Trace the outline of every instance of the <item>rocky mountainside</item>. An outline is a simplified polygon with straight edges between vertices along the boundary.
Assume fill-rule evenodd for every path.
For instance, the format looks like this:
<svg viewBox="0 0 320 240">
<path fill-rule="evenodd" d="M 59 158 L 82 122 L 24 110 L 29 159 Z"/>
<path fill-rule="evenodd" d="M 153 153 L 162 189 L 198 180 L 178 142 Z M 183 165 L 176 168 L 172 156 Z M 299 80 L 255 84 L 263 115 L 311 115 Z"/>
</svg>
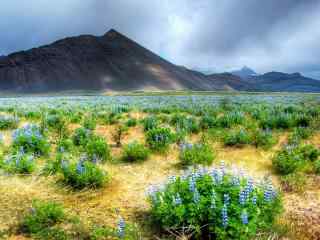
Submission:
<svg viewBox="0 0 320 240">
<path fill-rule="evenodd" d="M 38 92 L 85 89 L 86 90 L 99 90 L 106 89 L 119 91 L 124 90 L 158 89 L 165 90 L 187 89 L 198 90 L 220 90 L 222 84 L 216 84 L 215 81 L 222 81 L 219 74 L 209 77 L 201 73 L 179 66 L 174 65 L 141 46 L 132 40 L 114 30 L 111 30 L 104 35 L 99 37 L 89 35 L 85 35 L 63 39 L 48 45 L 26 51 L 17 52 L 4 57 L 0 58 L 0 90 L 4 90 L 24 92 Z M 228 88 L 235 89 L 231 84 Z"/>
<path fill-rule="evenodd" d="M 305 77 L 299 73 L 290 74 L 279 72 L 269 72 L 261 75 L 251 76 L 246 77 L 248 78 L 243 78 L 243 80 L 252 85 L 254 85 L 254 88 L 258 91 L 263 91 L 280 92 L 284 91 L 287 92 L 320 92 L 320 81 L 313 79 Z"/>
<path fill-rule="evenodd" d="M 24 51 L 13 53 L 7 56 L 0 56 L 0 91 L 29 93 L 36 92 L 50 92 L 70 90 L 112 90 L 119 91 L 142 90 L 223 90 L 260 91 L 320 91 L 320 82 L 297 75 L 289 75 L 277 73 L 272 73 L 261 75 L 254 75 L 252 69 L 244 68 L 240 71 L 245 74 L 230 73 L 214 74 L 207 75 L 203 73 L 172 64 L 113 29 L 102 36 L 83 35 L 75 37 L 66 38 L 45 46 Z"/>
<path fill-rule="evenodd" d="M 239 70 L 232 71 L 231 74 L 238 76 L 242 78 L 246 78 L 248 77 L 257 75 L 257 73 L 253 70 L 250 68 L 246 66 L 245 66 Z"/>
</svg>

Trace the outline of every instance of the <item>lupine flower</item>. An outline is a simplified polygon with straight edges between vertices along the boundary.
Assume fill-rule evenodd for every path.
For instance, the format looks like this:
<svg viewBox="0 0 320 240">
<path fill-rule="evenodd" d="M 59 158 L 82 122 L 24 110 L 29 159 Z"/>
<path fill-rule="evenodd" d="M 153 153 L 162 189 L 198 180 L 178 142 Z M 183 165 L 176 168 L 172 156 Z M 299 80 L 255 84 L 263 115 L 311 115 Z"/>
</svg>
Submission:
<svg viewBox="0 0 320 240">
<path fill-rule="evenodd" d="M 239 194 L 239 204 L 241 205 L 245 205 L 246 201 L 247 197 L 246 199 L 246 195 L 245 191 L 241 190 Z"/>
<path fill-rule="evenodd" d="M 193 199 L 194 203 L 197 203 L 195 204 L 199 203 L 200 199 L 200 195 L 198 190 L 196 189 L 194 190 Z"/>
<path fill-rule="evenodd" d="M 118 223 L 117 232 L 117 234 L 120 239 L 121 239 L 125 237 L 125 227 L 126 225 L 124 220 L 121 216 Z"/>
<path fill-rule="evenodd" d="M 194 174 L 193 173 L 189 179 L 189 190 L 192 192 L 194 192 L 196 187 L 196 183 Z"/>
<path fill-rule="evenodd" d="M 255 194 L 252 198 L 252 202 L 254 206 L 255 205 L 257 204 L 257 196 Z"/>
<path fill-rule="evenodd" d="M 229 194 L 224 194 L 224 203 L 227 207 L 230 203 L 230 198 Z"/>
<path fill-rule="evenodd" d="M 225 229 L 228 225 L 228 219 L 227 206 L 228 205 L 224 204 L 222 209 L 221 212 L 222 224 Z"/>
<path fill-rule="evenodd" d="M 78 174 L 83 174 L 85 172 L 85 168 L 83 164 L 83 162 L 79 161 L 76 167 L 76 170 Z"/>
<path fill-rule="evenodd" d="M 174 205 L 181 205 L 182 204 L 182 200 L 179 193 L 174 197 L 173 201 L 174 203 Z"/>
<path fill-rule="evenodd" d="M 241 219 L 243 224 L 246 225 L 248 224 L 248 215 L 246 210 L 243 210 L 241 214 Z"/>
</svg>

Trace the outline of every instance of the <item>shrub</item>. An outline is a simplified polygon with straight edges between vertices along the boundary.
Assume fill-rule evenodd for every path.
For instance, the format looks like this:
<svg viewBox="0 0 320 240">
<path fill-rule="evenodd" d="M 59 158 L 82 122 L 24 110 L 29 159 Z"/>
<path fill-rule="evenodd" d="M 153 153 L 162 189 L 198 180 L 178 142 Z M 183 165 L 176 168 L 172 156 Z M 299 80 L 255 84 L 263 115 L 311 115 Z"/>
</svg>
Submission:
<svg viewBox="0 0 320 240">
<path fill-rule="evenodd" d="M 24 233 L 32 234 L 36 234 L 41 232 L 46 229 L 52 227 L 58 223 L 62 222 L 65 217 L 65 214 L 62 206 L 59 204 L 52 202 L 44 202 L 34 201 L 32 205 L 31 211 L 26 215 L 24 217 L 21 224 L 21 228 Z"/>
<path fill-rule="evenodd" d="M 83 127 L 90 130 L 94 130 L 96 127 L 97 122 L 95 118 L 92 116 L 87 117 L 85 118 L 83 123 Z"/>
<path fill-rule="evenodd" d="M 164 151 L 168 150 L 170 144 L 174 142 L 174 136 L 169 128 L 154 128 L 156 129 L 149 130 L 147 133 L 147 142 L 152 150 L 159 151 Z"/>
<path fill-rule="evenodd" d="M 294 128 L 293 132 L 289 135 L 288 142 L 290 144 L 297 144 L 301 143 L 301 140 L 308 139 L 312 134 L 312 130 L 309 128 L 301 127 L 297 127 L 299 128 Z"/>
<path fill-rule="evenodd" d="M 92 135 L 92 134 L 91 130 L 82 127 L 77 129 L 76 129 L 74 134 L 73 137 L 73 141 L 74 145 L 79 146 L 85 146 L 87 144 L 88 140 Z"/>
<path fill-rule="evenodd" d="M 88 156 L 91 161 L 97 162 L 99 161 L 104 162 L 110 159 L 111 157 L 110 153 L 110 149 L 104 138 L 97 136 L 93 136 L 89 138 L 85 147 L 85 150 Z"/>
<path fill-rule="evenodd" d="M 35 169 L 36 165 L 34 157 L 32 154 L 26 154 L 21 151 L 16 152 L 18 153 L 8 156 L 6 159 L 3 163 L 2 166 L 7 172 L 21 174 L 28 174 L 32 173 Z"/>
<path fill-rule="evenodd" d="M 292 114 L 285 113 L 279 112 L 281 113 L 274 113 L 270 112 L 266 117 L 261 119 L 260 122 L 261 127 L 264 129 L 287 129 L 295 125 L 294 119 L 292 115 Z"/>
<path fill-rule="evenodd" d="M 206 144 L 201 143 L 195 144 L 188 144 L 184 143 L 186 144 L 181 144 L 180 155 L 179 153 L 179 158 L 183 166 L 184 165 L 198 164 L 205 165 L 210 165 L 213 161 L 215 157 L 215 155 L 210 147 Z"/>
<path fill-rule="evenodd" d="M 242 129 L 238 130 L 232 131 L 225 135 L 223 140 L 225 145 L 228 146 L 235 146 L 240 147 L 244 145 L 251 144 L 252 142 L 251 136 L 248 134 L 246 130 Z"/>
<path fill-rule="evenodd" d="M 282 208 L 281 199 L 274 188 L 269 181 L 259 184 L 255 184 L 253 179 L 227 171 L 223 166 L 220 170 L 216 169 L 211 170 L 205 169 L 201 169 L 194 171 L 188 171 L 183 176 L 175 177 L 170 177 L 168 183 L 159 189 L 153 187 L 149 191 L 149 201 L 151 205 L 151 214 L 154 221 L 163 229 L 182 229 L 185 227 L 191 227 L 195 232 L 197 239 L 250 239 L 256 235 L 257 231 L 266 228 L 271 227 L 276 217 L 280 212 Z"/>
<path fill-rule="evenodd" d="M 316 174 L 320 175 L 320 160 L 318 160 L 314 162 L 314 166 L 315 172 Z"/>
<path fill-rule="evenodd" d="M 50 146 L 45 136 L 41 133 L 40 128 L 36 125 L 26 125 L 25 127 L 15 130 L 12 135 L 13 141 L 13 148 L 17 150 L 21 150 L 26 153 L 33 153 L 37 155 L 45 155 L 49 154 Z"/>
<path fill-rule="evenodd" d="M 217 126 L 217 121 L 215 117 L 210 115 L 206 115 L 202 117 L 200 121 L 200 125 L 202 129 L 208 129 L 213 128 Z"/>
<path fill-rule="evenodd" d="M 147 160 L 150 154 L 149 150 L 142 144 L 137 143 L 139 142 L 134 141 L 124 146 L 123 150 L 123 154 L 122 158 L 124 161 L 131 162 L 142 161 Z"/>
<path fill-rule="evenodd" d="M 63 161 L 62 163 L 61 170 L 63 177 L 64 182 L 69 185 L 76 189 L 82 189 L 87 187 L 90 188 L 102 187 L 107 180 L 107 173 L 102 170 L 95 164 L 87 161 L 80 160 L 78 163 L 68 163 L 67 161 Z"/>
<path fill-rule="evenodd" d="M 157 128 L 159 124 L 159 121 L 157 117 L 155 116 L 150 116 L 146 117 L 143 121 L 144 131 L 147 131 Z"/>
<path fill-rule="evenodd" d="M 19 119 L 16 117 L 5 115 L 0 115 L 0 130 L 14 129 L 17 128 L 19 123 Z"/>
<path fill-rule="evenodd" d="M 65 152 L 69 152 L 72 151 L 74 146 L 73 147 L 73 142 L 72 140 L 67 138 L 64 138 L 60 140 L 57 145 L 57 152 L 61 152 L 61 153 Z"/>
<path fill-rule="evenodd" d="M 50 128 L 56 130 L 60 130 L 64 128 L 65 128 L 66 122 L 65 118 L 60 114 L 50 114 L 52 115 L 48 115 L 45 120 L 46 121 L 46 125 Z"/>
<path fill-rule="evenodd" d="M 137 124 L 138 123 L 136 119 L 135 118 L 131 118 L 127 120 L 129 121 L 126 122 L 126 126 L 129 127 L 135 127 Z"/>
<path fill-rule="evenodd" d="M 269 130 L 259 130 L 255 133 L 254 138 L 254 142 L 256 146 L 256 147 L 260 147 L 264 149 L 268 149 L 272 147 L 276 142 L 276 141 L 273 136 L 271 131 Z"/>
<path fill-rule="evenodd" d="M 272 164 L 276 171 L 281 174 L 286 175 L 294 172 L 300 167 L 304 160 L 302 156 L 299 152 L 297 147 L 294 145 L 286 145 L 284 148 L 277 152 L 275 156 L 272 160 Z"/>
<path fill-rule="evenodd" d="M 235 125 L 240 124 L 241 124 L 244 122 L 245 118 L 244 114 L 242 112 L 234 111 L 235 112 L 230 112 L 218 118 L 217 123 L 218 126 L 224 128 L 230 128 Z"/>
<path fill-rule="evenodd" d="M 176 129 L 182 130 L 186 132 L 187 133 L 198 133 L 200 129 L 199 125 L 196 120 L 196 119 L 191 117 L 187 117 L 181 114 L 175 114 L 172 118 L 170 122 L 170 124 L 176 127 Z"/>
<path fill-rule="evenodd" d="M 123 136 L 127 133 L 128 129 L 128 127 L 126 126 L 118 125 L 112 135 L 112 137 L 115 142 L 117 147 L 121 147 L 122 144 L 122 140 Z"/>
</svg>

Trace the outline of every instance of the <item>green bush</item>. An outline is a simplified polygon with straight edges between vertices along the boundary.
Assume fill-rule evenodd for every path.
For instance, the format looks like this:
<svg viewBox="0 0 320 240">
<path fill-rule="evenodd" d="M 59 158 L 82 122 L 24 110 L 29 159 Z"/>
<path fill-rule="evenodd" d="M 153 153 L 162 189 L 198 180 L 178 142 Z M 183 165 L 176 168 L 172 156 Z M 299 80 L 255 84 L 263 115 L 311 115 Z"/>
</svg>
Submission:
<svg viewBox="0 0 320 240">
<path fill-rule="evenodd" d="M 320 175 L 320 160 L 318 160 L 314 162 L 315 173 L 319 175 Z"/>
<path fill-rule="evenodd" d="M 5 115 L 0 115 L 0 130 L 14 129 L 17 128 L 19 123 L 19 119 L 16 117 Z"/>
<path fill-rule="evenodd" d="M 199 125 L 196 120 L 196 119 L 191 117 L 187 117 L 184 115 L 180 114 L 176 114 L 171 118 L 170 123 L 172 126 L 176 127 L 177 130 L 183 131 L 187 133 L 198 133 L 200 129 Z"/>
<path fill-rule="evenodd" d="M 174 142 L 174 135 L 169 128 L 156 128 L 149 130 L 147 133 L 147 142 L 152 150 L 162 152 L 168 150 L 170 144 Z"/>
<path fill-rule="evenodd" d="M 74 145 L 79 146 L 85 146 L 87 144 L 89 137 L 90 139 L 92 135 L 92 131 L 88 129 L 82 127 L 77 129 L 76 129 L 73 136 L 73 141 Z"/>
<path fill-rule="evenodd" d="M 218 123 L 217 124 L 217 120 L 214 116 L 208 115 L 206 115 L 202 117 L 200 121 L 200 127 L 203 129 L 208 129 L 216 127 Z"/>
<path fill-rule="evenodd" d="M 128 119 L 128 121 L 126 122 L 126 126 L 129 127 L 135 127 L 137 125 L 138 121 L 134 118 L 132 118 Z"/>
<path fill-rule="evenodd" d="M 149 190 L 149 201 L 151 205 L 151 215 L 155 223 L 162 229 L 182 229 L 187 226 L 191 228 L 195 233 L 195 239 L 252 239 L 258 231 L 266 228 L 270 228 L 278 215 L 282 209 L 281 198 L 269 181 L 264 182 L 256 185 L 252 179 L 233 173 L 222 167 L 219 169 L 199 169 L 186 172 L 183 176 L 170 178 L 167 184 L 158 189 L 154 187 Z"/>
<path fill-rule="evenodd" d="M 159 119 L 155 116 L 149 116 L 143 119 L 144 132 L 145 131 L 147 131 L 157 128 L 159 124 Z"/>
<path fill-rule="evenodd" d="M 5 160 L 1 165 L 2 168 L 6 171 L 11 173 L 22 174 L 30 174 L 35 170 L 36 166 L 35 160 L 33 155 L 31 154 L 25 154 L 23 151 L 19 151 L 16 153 L 8 156 Z"/>
<path fill-rule="evenodd" d="M 254 135 L 254 142 L 256 146 L 256 147 L 260 147 L 264 149 L 268 149 L 272 147 L 276 142 L 275 138 L 273 136 L 271 131 L 269 130 L 258 130 Z"/>
<path fill-rule="evenodd" d="M 89 116 L 85 118 L 83 123 L 83 127 L 90 130 L 94 130 L 96 128 L 97 122 L 95 118 L 96 117 L 90 116 Z"/>
<path fill-rule="evenodd" d="M 109 146 L 104 138 L 99 136 L 93 136 L 89 138 L 85 147 L 85 150 L 88 156 L 91 161 L 97 162 L 102 161 L 100 162 L 105 162 L 110 159 L 111 159 L 110 149 Z"/>
<path fill-rule="evenodd" d="M 288 142 L 290 144 L 297 144 L 301 143 L 301 140 L 304 140 L 309 138 L 312 134 L 312 130 L 310 128 L 302 127 L 297 127 L 299 128 L 294 128 L 292 133 L 289 135 Z"/>
<path fill-rule="evenodd" d="M 62 206 L 59 204 L 52 202 L 44 202 L 34 201 L 30 212 L 24 216 L 24 217 L 21 224 L 21 228 L 24 233 L 31 234 L 36 234 L 41 232 L 49 228 L 50 228 L 59 223 L 62 222 L 65 217 L 65 214 Z"/>
<path fill-rule="evenodd" d="M 60 153 L 66 152 L 70 152 L 72 151 L 74 147 L 73 142 L 72 140 L 67 138 L 64 138 L 60 140 L 59 141 L 57 144 L 57 152 L 62 152 Z"/>
<path fill-rule="evenodd" d="M 40 128 L 36 125 L 27 125 L 14 131 L 12 135 L 13 142 L 12 147 L 16 150 L 21 150 L 26 153 L 33 153 L 36 155 L 46 155 L 49 153 L 50 147 L 46 137 L 41 133 Z"/>
<path fill-rule="evenodd" d="M 272 164 L 276 171 L 281 174 L 286 175 L 290 174 L 296 171 L 303 163 L 304 159 L 302 155 L 301 155 L 297 146 L 293 145 L 286 145 L 284 148 L 277 152 L 275 156 L 272 160 Z"/>
<path fill-rule="evenodd" d="M 228 146 L 235 146 L 240 147 L 244 145 L 247 145 L 252 143 L 252 138 L 246 130 L 242 129 L 238 130 L 235 130 L 230 132 L 225 135 L 223 140 L 225 145 Z"/>
<path fill-rule="evenodd" d="M 307 145 L 302 144 L 298 145 L 286 145 L 284 148 L 277 152 L 272 161 L 272 163 L 277 172 L 284 175 L 290 174 L 302 169 L 305 167 L 310 163 L 314 162 L 318 159 L 320 155 L 320 151 L 312 145 Z"/>
<path fill-rule="evenodd" d="M 62 114 L 51 114 L 47 116 L 46 117 L 45 122 L 46 120 L 46 126 L 50 127 L 49 128 L 49 129 L 53 129 L 59 131 L 60 131 L 66 127 L 66 120 Z"/>
<path fill-rule="evenodd" d="M 94 188 L 101 187 L 105 184 L 108 179 L 106 172 L 100 169 L 96 164 L 86 161 L 81 160 L 77 163 L 70 163 L 66 161 L 62 161 L 61 172 L 63 176 L 63 181 L 67 184 L 76 189 L 90 188 Z"/>
<path fill-rule="evenodd" d="M 184 143 L 186 144 L 181 144 L 179 158 L 183 166 L 184 165 L 194 165 L 198 164 L 203 165 L 210 165 L 213 161 L 215 157 L 215 155 L 211 148 L 206 144 L 200 143 L 196 144 L 192 144 Z"/>
<path fill-rule="evenodd" d="M 124 146 L 123 151 L 122 159 L 125 161 L 130 162 L 142 161 L 147 160 L 150 154 L 149 150 L 142 144 L 137 143 L 139 142 L 134 141 Z"/>
</svg>

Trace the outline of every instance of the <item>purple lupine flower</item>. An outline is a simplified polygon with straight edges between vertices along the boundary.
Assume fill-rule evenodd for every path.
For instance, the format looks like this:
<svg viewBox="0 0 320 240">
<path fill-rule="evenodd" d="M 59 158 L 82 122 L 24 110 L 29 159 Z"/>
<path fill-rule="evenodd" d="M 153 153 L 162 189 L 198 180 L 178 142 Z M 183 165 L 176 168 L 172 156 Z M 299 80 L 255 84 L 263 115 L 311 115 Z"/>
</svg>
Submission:
<svg viewBox="0 0 320 240">
<path fill-rule="evenodd" d="M 224 203 L 227 207 L 230 203 L 230 198 L 229 194 L 224 194 Z"/>
<path fill-rule="evenodd" d="M 243 224 L 246 225 L 248 224 L 248 215 L 246 210 L 243 210 L 241 214 L 241 219 Z"/>
<path fill-rule="evenodd" d="M 197 188 L 195 188 L 193 196 L 193 199 L 194 203 L 198 204 L 200 200 L 200 196 L 201 198 L 199 191 L 198 192 Z"/>
<path fill-rule="evenodd" d="M 123 239 L 125 236 L 125 229 L 126 225 L 124 219 L 121 217 L 120 217 L 117 228 L 117 234 L 120 239 Z"/>
<path fill-rule="evenodd" d="M 228 217 L 227 206 L 228 205 L 224 204 L 222 209 L 221 212 L 222 224 L 225 229 L 228 225 Z"/>
</svg>

